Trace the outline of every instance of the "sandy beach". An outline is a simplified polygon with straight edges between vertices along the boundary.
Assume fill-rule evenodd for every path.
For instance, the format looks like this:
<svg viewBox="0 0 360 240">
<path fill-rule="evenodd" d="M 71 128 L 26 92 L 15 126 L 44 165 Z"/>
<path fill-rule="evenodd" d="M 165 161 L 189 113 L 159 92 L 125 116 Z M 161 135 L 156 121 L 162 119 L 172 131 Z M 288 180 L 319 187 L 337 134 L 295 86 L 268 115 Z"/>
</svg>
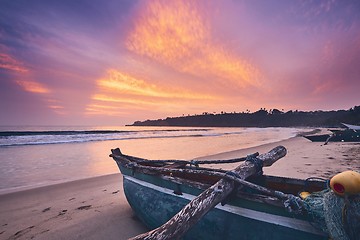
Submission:
<svg viewBox="0 0 360 240">
<path fill-rule="evenodd" d="M 278 161 L 273 166 L 262 169 L 265 174 L 272 175 L 304 179 L 311 177 L 329 178 L 335 174 L 347 170 L 355 170 L 360 171 L 360 143 L 331 142 L 325 146 L 322 142 L 312 142 L 302 137 L 295 137 L 290 139 L 274 143 L 266 144 L 260 146 L 207 156 L 199 159 L 222 159 L 235 158 L 241 156 L 245 156 L 257 152 L 264 153 L 279 145 L 283 145 L 287 150 L 287 155 Z M 233 169 L 237 164 L 228 164 L 221 167 L 224 169 Z"/>
<path fill-rule="evenodd" d="M 127 202 L 123 193 L 121 173 L 114 174 L 38 188 L 0 195 L 0 239 L 126 239 L 141 233 L 147 230 L 135 216 Z M 287 140 L 270 144 L 203 157 L 203 159 L 222 159 L 245 156 L 255 152 L 264 153 L 279 145 L 285 146 L 288 151 L 287 155 L 272 166 L 263 170 L 266 174 L 300 178 L 317 177 L 328 178 L 339 172 L 349 169 L 360 171 L 360 143 L 330 143 L 326 145 L 311 142 L 301 137 L 296 137 Z M 220 166 L 225 169 L 233 169 L 235 164 Z"/>
<path fill-rule="evenodd" d="M 122 181 L 122 177 L 120 173 L 110 175 L 39 188 L 8 194 L 0 196 L 0 239 L 126 239 L 139 233 L 146 231 L 146 229 L 137 219 L 134 215 L 123 194 Z"/>
</svg>

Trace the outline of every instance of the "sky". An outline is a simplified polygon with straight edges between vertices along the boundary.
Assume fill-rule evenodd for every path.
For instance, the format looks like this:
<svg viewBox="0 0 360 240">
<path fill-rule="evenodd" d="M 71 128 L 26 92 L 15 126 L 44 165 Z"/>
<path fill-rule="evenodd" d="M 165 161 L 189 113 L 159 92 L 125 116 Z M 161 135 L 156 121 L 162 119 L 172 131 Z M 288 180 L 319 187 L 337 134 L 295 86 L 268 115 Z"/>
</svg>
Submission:
<svg viewBox="0 0 360 240">
<path fill-rule="evenodd" d="M 356 0 L 201 0 L 194 1 L 166 0 L 30 0 L 0 0 L 0 125 L 126 125 L 138 120 L 155 119 L 193 114 L 228 112 L 256 111 L 260 108 L 303 111 L 348 109 L 360 103 L 360 2 Z"/>
</svg>

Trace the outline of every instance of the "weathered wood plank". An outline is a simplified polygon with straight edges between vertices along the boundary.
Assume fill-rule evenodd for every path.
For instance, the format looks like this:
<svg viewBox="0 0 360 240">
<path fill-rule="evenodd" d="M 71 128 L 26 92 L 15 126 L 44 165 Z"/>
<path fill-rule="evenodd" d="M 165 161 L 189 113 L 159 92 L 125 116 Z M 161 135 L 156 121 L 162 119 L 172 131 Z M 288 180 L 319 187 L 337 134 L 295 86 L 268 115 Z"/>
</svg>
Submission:
<svg viewBox="0 0 360 240">
<path fill-rule="evenodd" d="M 282 200 L 276 197 L 272 196 L 263 195 L 259 194 L 242 192 L 240 187 L 234 189 L 236 196 L 241 197 L 239 198 L 245 199 L 256 202 L 263 203 L 279 207 L 283 207 L 284 205 Z M 162 178 L 177 184 L 190 186 L 195 188 L 204 190 L 210 187 L 212 185 L 186 180 L 187 179 L 176 178 L 168 176 L 162 176 Z"/>
<path fill-rule="evenodd" d="M 139 235 L 130 239 L 134 240 L 147 239 L 165 240 L 166 239 L 179 239 L 209 211 L 228 196 L 233 190 L 235 185 L 234 181 L 226 179 L 221 179 L 190 202 L 179 212 L 163 225 L 149 232 Z M 286 149 L 282 146 L 278 146 L 267 153 L 257 157 L 258 160 L 262 162 L 263 166 L 270 166 L 280 158 L 286 155 Z M 253 162 L 247 161 L 242 164 L 233 170 L 233 173 L 242 179 L 245 179 L 250 176 L 256 174 L 258 171 L 258 167 Z"/>
</svg>

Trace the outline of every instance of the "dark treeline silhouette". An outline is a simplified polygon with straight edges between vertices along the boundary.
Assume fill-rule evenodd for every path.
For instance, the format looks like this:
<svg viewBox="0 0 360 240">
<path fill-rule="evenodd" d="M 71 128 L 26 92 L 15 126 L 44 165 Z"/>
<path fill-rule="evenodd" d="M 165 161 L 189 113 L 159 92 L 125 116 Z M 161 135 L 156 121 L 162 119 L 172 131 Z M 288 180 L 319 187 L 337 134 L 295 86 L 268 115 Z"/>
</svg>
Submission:
<svg viewBox="0 0 360 240">
<path fill-rule="evenodd" d="M 262 109 L 252 113 L 248 112 L 250 111 L 239 113 L 229 113 L 223 112 L 218 114 L 205 112 L 200 115 L 196 115 L 177 117 L 169 117 L 165 119 L 138 121 L 134 122 L 131 126 L 182 126 L 205 127 L 301 127 L 305 126 L 314 127 L 342 127 L 341 123 L 360 125 L 360 106 L 356 106 L 348 110 L 326 111 L 311 111 L 307 112 L 301 111 L 292 111 L 284 112 L 277 109 L 268 110 Z"/>
</svg>

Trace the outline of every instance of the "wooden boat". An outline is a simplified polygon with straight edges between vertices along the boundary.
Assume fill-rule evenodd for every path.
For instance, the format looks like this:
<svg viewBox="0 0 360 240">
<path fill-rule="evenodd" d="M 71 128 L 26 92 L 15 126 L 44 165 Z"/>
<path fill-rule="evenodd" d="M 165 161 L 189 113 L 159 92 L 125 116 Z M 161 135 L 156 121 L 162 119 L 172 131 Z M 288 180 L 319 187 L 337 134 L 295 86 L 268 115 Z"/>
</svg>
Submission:
<svg viewBox="0 0 360 240">
<path fill-rule="evenodd" d="M 271 176 L 259 174 L 240 181 L 248 185 L 238 185 L 222 203 L 217 205 L 204 216 L 184 235 L 182 239 L 300 239 L 325 239 L 329 239 L 328 233 L 316 228 L 307 212 L 301 209 L 301 199 L 296 197 L 298 193 L 304 191 L 309 192 L 320 191 L 327 188 L 325 181 L 313 179 L 303 180 Z M 214 165 L 215 161 L 154 160 L 148 160 L 122 154 L 119 149 L 113 149 L 111 156 L 116 162 L 123 176 L 123 186 L 125 195 L 130 205 L 140 220 L 150 229 L 157 228 L 165 223 L 199 195 L 222 178 L 235 179 L 228 172 L 220 169 L 203 168 L 198 165 L 209 163 Z M 251 157 L 216 161 L 216 163 L 228 163 L 238 161 L 248 161 Z M 145 239 L 144 237 L 133 239 Z M 151 239 L 161 239 L 159 238 L 147 238 Z M 185 224 L 185 221 L 178 224 Z"/>
<path fill-rule="evenodd" d="M 315 135 L 303 136 L 306 138 L 312 141 L 313 142 L 326 142 L 324 143 L 331 142 L 359 142 L 360 140 L 360 132 L 359 130 L 349 129 L 344 129 L 342 130 L 329 130 L 333 133 L 329 134 Z"/>
<path fill-rule="evenodd" d="M 360 130 L 360 126 L 354 125 L 343 123 L 341 123 L 349 129 L 355 130 L 356 131 Z"/>
</svg>

